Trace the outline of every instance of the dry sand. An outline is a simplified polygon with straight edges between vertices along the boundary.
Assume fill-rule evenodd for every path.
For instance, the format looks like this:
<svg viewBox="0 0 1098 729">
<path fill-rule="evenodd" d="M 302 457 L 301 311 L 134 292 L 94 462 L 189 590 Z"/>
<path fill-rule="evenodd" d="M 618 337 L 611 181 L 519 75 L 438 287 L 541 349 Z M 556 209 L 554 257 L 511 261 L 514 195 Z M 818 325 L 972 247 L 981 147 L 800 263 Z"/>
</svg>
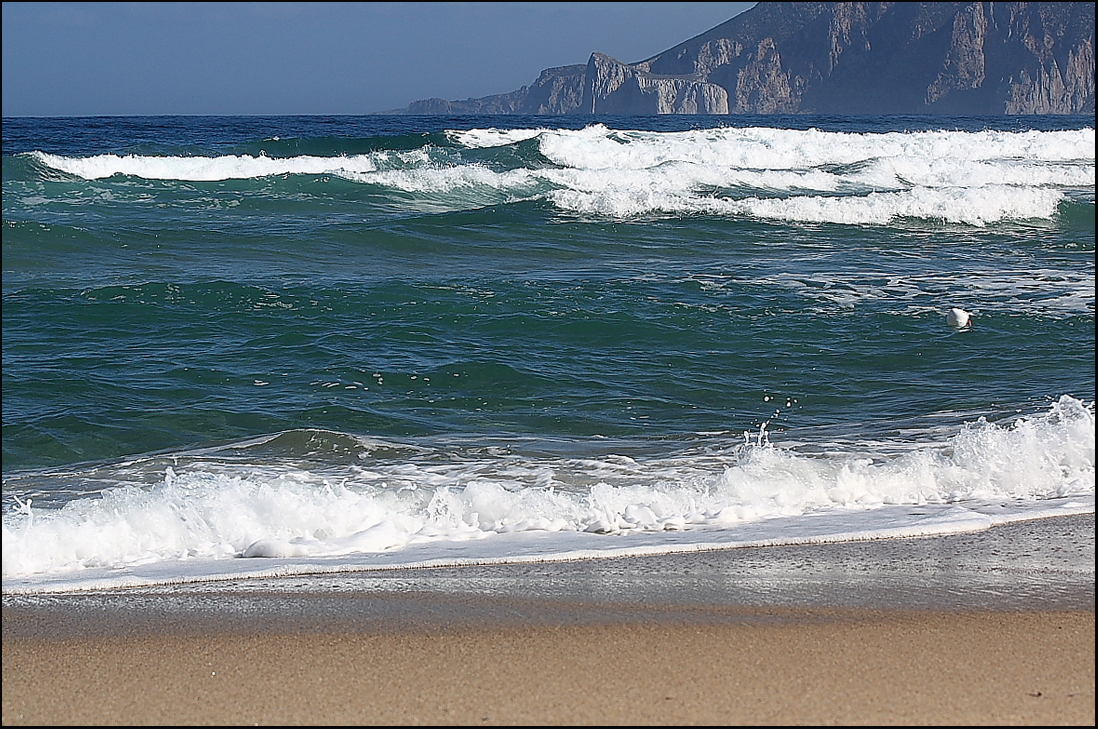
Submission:
<svg viewBox="0 0 1098 729">
<path fill-rule="evenodd" d="M 5 595 L 3 623 L 3 724 L 1095 724 L 1094 517 L 1071 521 L 1050 520 L 953 538 L 761 550 L 538 567 L 446 570 L 312 582 L 314 590 L 279 590 L 276 582 L 17 599 Z M 619 593 L 616 602 L 590 590 L 610 582 Z M 904 608 L 917 592 L 930 596 L 929 605 Z M 676 585 L 677 602 L 656 588 L 657 581 Z M 775 582 L 773 575 L 798 571 L 797 581 Z M 1047 584 L 1043 592 L 1018 587 Z"/>
<path fill-rule="evenodd" d="M 742 724 L 1094 724 L 1094 612 L 876 614 L 844 611 L 840 614 L 801 614 L 797 620 L 741 624 L 685 622 L 405 630 L 374 633 L 258 633 L 5 640 L 3 648 L 3 724 Z"/>
</svg>

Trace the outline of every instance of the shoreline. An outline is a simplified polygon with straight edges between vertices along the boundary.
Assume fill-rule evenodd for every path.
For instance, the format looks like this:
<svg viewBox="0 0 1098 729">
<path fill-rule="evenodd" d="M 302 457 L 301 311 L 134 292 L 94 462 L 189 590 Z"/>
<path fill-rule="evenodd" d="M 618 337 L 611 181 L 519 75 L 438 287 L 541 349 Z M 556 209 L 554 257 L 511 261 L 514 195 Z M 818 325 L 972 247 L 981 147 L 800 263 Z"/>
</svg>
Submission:
<svg viewBox="0 0 1098 729">
<path fill-rule="evenodd" d="M 246 724 L 621 724 L 625 723 L 1094 724 L 1094 514 L 1015 523 L 981 532 L 943 537 L 540 564 L 329 576 L 3 599 L 3 724 L 51 723 Z"/>
</svg>

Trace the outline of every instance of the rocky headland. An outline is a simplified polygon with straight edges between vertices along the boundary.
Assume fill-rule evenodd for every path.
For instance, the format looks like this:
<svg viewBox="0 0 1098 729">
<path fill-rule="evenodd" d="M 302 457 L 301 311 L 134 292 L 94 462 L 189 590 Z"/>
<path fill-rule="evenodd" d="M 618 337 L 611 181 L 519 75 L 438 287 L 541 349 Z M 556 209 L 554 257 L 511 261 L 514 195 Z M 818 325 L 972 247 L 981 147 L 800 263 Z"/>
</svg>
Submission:
<svg viewBox="0 0 1098 729">
<path fill-rule="evenodd" d="M 628 64 L 596 51 L 585 64 L 546 68 L 534 83 L 509 93 L 458 101 L 428 98 L 391 114 L 604 114 L 627 115 L 692 114 L 941 114 L 964 115 L 1089 114 L 1095 113 L 1095 4 L 1085 2 L 760 2 L 753 8 L 701 34 L 644 61 Z"/>
</svg>

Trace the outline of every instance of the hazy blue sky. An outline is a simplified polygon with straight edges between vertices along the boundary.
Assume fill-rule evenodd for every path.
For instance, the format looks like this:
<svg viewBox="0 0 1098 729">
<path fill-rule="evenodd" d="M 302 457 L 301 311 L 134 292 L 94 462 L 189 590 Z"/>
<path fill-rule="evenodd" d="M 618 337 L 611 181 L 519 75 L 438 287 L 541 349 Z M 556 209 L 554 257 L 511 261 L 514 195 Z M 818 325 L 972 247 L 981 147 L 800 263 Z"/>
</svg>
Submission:
<svg viewBox="0 0 1098 729">
<path fill-rule="evenodd" d="M 643 60 L 707 30 L 756 4 L 737 2 L 682 2 L 258 3 L 151 3 L 3 2 L 2 90 L 4 116 L 200 114 L 360 114 L 400 108 L 415 100 L 437 97 L 454 100 L 510 92 L 534 81 L 543 68 L 584 62 L 597 50 L 629 63 Z"/>
</svg>

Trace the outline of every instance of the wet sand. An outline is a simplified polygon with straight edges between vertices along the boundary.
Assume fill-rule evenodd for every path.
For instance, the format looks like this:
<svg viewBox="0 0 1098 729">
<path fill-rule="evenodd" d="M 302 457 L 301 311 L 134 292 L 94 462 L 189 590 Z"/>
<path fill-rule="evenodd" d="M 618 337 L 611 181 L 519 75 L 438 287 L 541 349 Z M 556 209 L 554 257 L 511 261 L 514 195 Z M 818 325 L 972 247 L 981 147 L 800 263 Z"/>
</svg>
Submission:
<svg viewBox="0 0 1098 729">
<path fill-rule="evenodd" d="M 1094 516 L 1030 521 L 956 537 L 744 550 L 559 564 L 406 571 L 35 597 L 5 596 L 3 616 L 3 724 L 66 723 L 103 724 L 736 724 L 1094 724 Z"/>
</svg>

